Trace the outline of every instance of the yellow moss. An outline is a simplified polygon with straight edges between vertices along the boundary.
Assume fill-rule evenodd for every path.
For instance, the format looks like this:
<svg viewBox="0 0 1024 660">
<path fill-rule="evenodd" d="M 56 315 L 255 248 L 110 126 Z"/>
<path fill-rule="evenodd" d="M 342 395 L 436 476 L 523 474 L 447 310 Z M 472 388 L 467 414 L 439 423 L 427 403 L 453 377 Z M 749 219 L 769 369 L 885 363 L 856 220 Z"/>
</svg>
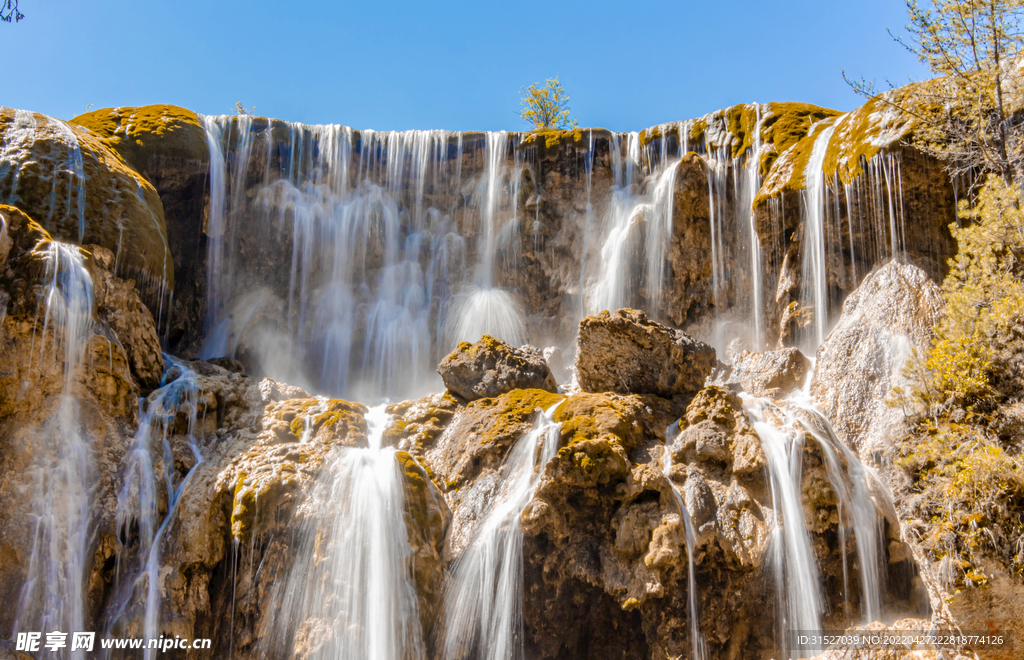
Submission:
<svg viewBox="0 0 1024 660">
<path fill-rule="evenodd" d="M 9 201 L 42 223 L 57 240 L 100 245 L 119 256 L 118 274 L 123 278 L 134 277 L 145 300 L 153 307 L 164 282 L 168 290 L 173 289 L 173 259 L 168 246 L 162 203 L 155 188 L 98 134 L 75 125 L 67 124 L 77 141 L 82 159 L 82 180 L 69 176 L 60 162 L 69 147 L 59 124 L 44 115 L 33 114 L 36 130 L 16 193 Z M 0 107 L 0 128 L 14 119 L 15 111 Z M 81 219 L 85 219 L 84 234 L 80 235 Z M 0 189 L 0 198 L 12 192 Z M 65 200 L 54 208 L 54 199 Z"/>
<path fill-rule="evenodd" d="M 495 398 L 482 398 L 469 404 L 468 409 L 490 408 L 489 417 L 492 421 L 491 425 L 481 436 L 481 444 L 495 444 L 511 436 L 516 436 L 522 432 L 522 428 L 532 422 L 538 409 L 545 410 L 558 403 L 565 400 L 565 396 L 538 389 L 517 389 Z"/>
<path fill-rule="evenodd" d="M 306 430 L 307 421 L 309 423 L 310 431 L 314 436 L 325 430 L 342 439 L 353 429 L 365 433 L 366 427 L 364 416 L 368 410 L 364 405 L 340 399 L 328 399 L 326 410 L 317 412 L 310 420 L 310 409 L 323 405 L 315 397 L 305 400 L 289 402 L 274 412 L 282 421 L 290 422 L 289 427 L 295 438 L 301 438 Z"/>
<path fill-rule="evenodd" d="M 595 439 L 612 437 L 626 449 L 632 448 L 642 435 L 642 428 L 637 419 L 641 407 L 635 399 L 608 394 L 591 394 L 585 393 L 572 396 L 556 410 L 554 419 L 562 424 L 563 452 L 572 451 L 572 447 L 578 443 Z"/>
<path fill-rule="evenodd" d="M 145 172 L 150 157 L 156 155 L 168 155 L 202 161 L 209 159 L 205 131 L 196 113 L 181 107 L 161 104 L 138 107 L 124 107 L 100 109 L 76 117 L 70 121 L 84 127 L 96 134 L 110 147 L 114 149 L 136 170 Z"/>
<path fill-rule="evenodd" d="M 524 134 L 520 145 L 521 147 L 534 146 L 539 146 L 542 140 L 546 149 L 550 149 L 558 147 L 565 144 L 578 144 L 584 141 L 586 129 L 577 128 L 570 130 L 555 129 L 534 131 Z"/>
</svg>

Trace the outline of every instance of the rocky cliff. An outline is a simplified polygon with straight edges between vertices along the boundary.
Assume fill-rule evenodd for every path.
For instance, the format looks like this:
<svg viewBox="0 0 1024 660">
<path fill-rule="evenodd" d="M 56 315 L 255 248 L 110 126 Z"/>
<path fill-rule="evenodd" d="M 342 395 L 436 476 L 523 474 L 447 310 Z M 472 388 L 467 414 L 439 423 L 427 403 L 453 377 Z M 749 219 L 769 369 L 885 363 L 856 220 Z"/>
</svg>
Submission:
<svg viewBox="0 0 1024 660">
<path fill-rule="evenodd" d="M 0 640 L 52 620 L 113 635 L 211 638 L 212 649 L 170 652 L 176 658 L 322 657 L 471 658 L 508 642 L 532 658 L 773 658 L 817 653 L 792 647 L 784 631 L 809 623 L 832 629 L 897 621 L 903 628 L 1007 627 L 1021 598 L 1020 579 L 1008 574 L 953 601 L 907 525 L 919 510 L 890 494 L 908 492 L 890 457 L 906 433 L 904 413 L 885 403 L 911 350 L 927 348 L 942 305 L 936 282 L 953 252 L 954 189 L 940 166 L 904 141 L 914 126 L 872 103 L 846 114 L 800 103 L 743 105 L 630 134 L 588 129 L 534 133 L 378 133 L 252 117 L 203 117 L 174 106 L 104 109 L 67 121 L 0 108 L 0 470 L 0 596 L 13 605 L 0 613 Z"/>
</svg>

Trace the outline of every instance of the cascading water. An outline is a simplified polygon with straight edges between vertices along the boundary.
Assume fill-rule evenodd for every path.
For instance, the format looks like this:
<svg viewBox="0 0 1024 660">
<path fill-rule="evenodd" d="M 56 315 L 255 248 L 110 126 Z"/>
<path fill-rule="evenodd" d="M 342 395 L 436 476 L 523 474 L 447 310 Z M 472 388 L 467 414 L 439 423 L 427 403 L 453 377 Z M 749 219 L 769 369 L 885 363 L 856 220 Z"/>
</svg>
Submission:
<svg viewBox="0 0 1024 660">
<path fill-rule="evenodd" d="M 810 301 L 813 308 L 813 332 L 805 345 L 810 355 L 824 341 L 829 325 L 828 254 L 835 246 L 828 217 L 828 183 L 823 169 L 832 135 L 845 116 L 845 114 L 821 129 L 816 138 L 804 174 L 805 183 L 804 194 L 804 214 L 805 222 L 802 260 L 804 299 Z"/>
<path fill-rule="evenodd" d="M 13 126 L 7 127 L 0 145 L 0 185 L 10 182 L 10 191 L 6 199 L 0 198 L 0 203 L 16 203 L 19 199 L 18 192 L 23 166 L 31 156 L 32 145 L 38 133 L 45 130 L 51 139 L 59 141 L 66 152 L 63 158 L 54 160 L 38 159 L 39 163 L 51 164 L 49 204 L 45 217 L 37 218 L 46 228 L 52 228 L 56 222 L 64 218 L 72 219 L 77 229 L 77 239 L 80 243 L 84 238 L 86 225 L 85 214 L 85 174 L 80 144 L 73 128 L 63 121 L 44 116 L 44 124 L 39 127 L 34 113 L 15 109 Z"/>
<path fill-rule="evenodd" d="M 853 529 L 860 566 L 862 595 L 862 616 L 867 623 L 880 619 L 883 586 L 880 569 L 881 565 L 883 519 L 878 512 L 879 507 L 894 509 L 891 501 L 876 503 L 875 497 L 889 497 L 871 468 L 863 465 L 857 457 L 836 435 L 826 418 L 815 408 L 812 400 L 804 393 L 792 395 L 789 400 L 796 410 L 802 426 L 818 443 L 823 452 L 828 478 L 839 500 L 840 539 L 844 560 L 844 595 L 849 593 L 845 541 L 848 526 Z"/>
<path fill-rule="evenodd" d="M 819 574 L 804 516 L 801 493 L 804 436 L 794 425 L 795 419 L 769 400 L 743 396 L 744 406 L 760 439 L 767 463 L 773 507 L 776 512 L 776 524 L 771 546 L 771 553 L 781 608 L 779 639 L 785 639 L 786 630 L 819 630 L 823 605 Z"/>
<path fill-rule="evenodd" d="M 677 171 L 678 159 L 665 163 L 646 192 L 639 193 L 639 177 L 643 170 L 639 133 L 630 133 L 627 140 L 625 161 L 621 159 L 620 145 L 617 135 L 612 150 L 613 192 L 604 223 L 604 238 L 593 284 L 587 297 L 586 311 L 590 313 L 630 306 L 647 308 L 656 316 L 661 305 L 666 271 L 665 267 L 672 227 L 673 194 Z M 646 291 L 645 300 L 641 299 L 641 291 Z"/>
<path fill-rule="evenodd" d="M 669 446 L 680 431 L 678 421 L 668 427 L 665 432 L 666 442 L 661 462 L 662 471 L 669 482 L 684 525 L 688 570 L 689 614 L 693 656 L 691 660 L 704 660 L 707 656 L 705 640 L 700 632 L 697 591 L 698 585 L 695 572 L 693 550 L 696 544 L 696 536 L 690 516 L 682 495 L 670 475 L 672 460 Z"/>
<path fill-rule="evenodd" d="M 454 564 L 445 595 L 443 639 L 439 644 L 443 657 L 449 660 L 515 660 L 523 658 L 523 629 L 522 614 L 523 580 L 522 533 L 519 520 L 540 482 L 540 473 L 558 450 L 561 424 L 552 420 L 558 403 L 541 414 L 533 429 L 515 443 L 501 467 L 502 487 L 489 512 L 475 532 L 473 539 Z"/>
<path fill-rule="evenodd" d="M 788 640 L 786 631 L 818 630 L 824 610 L 821 581 L 804 515 L 801 494 L 805 439 L 814 439 L 822 450 L 827 477 L 837 497 L 839 513 L 839 541 L 843 557 L 844 597 L 848 598 L 849 590 L 846 538 L 849 528 L 853 531 L 860 566 L 862 617 L 866 623 L 880 620 L 883 588 L 882 571 L 882 536 L 884 512 L 895 510 L 885 490 L 872 470 L 862 464 L 854 453 L 838 438 L 827 419 L 817 410 L 806 390 L 793 392 L 780 403 L 743 394 L 743 405 L 759 437 L 766 458 L 776 522 L 771 552 L 781 610 L 779 640 Z"/>
<path fill-rule="evenodd" d="M 23 630 L 84 630 L 85 575 L 93 523 L 92 496 L 95 469 L 93 452 L 89 438 L 84 436 L 73 391 L 81 372 L 85 351 L 92 329 L 93 283 L 78 247 L 52 241 L 36 249 L 44 252 L 49 282 L 40 305 L 42 322 L 38 337 L 38 353 L 41 369 L 45 359 L 61 360 L 64 383 L 57 409 L 38 432 L 38 457 L 33 470 L 34 499 L 31 514 L 35 521 L 32 549 L 26 577 L 17 606 L 14 633 Z M 78 650 L 67 656 L 74 660 L 84 657 L 84 652 Z M 62 657 L 46 651 L 44 657 Z"/>
<path fill-rule="evenodd" d="M 304 372 L 312 372 L 312 388 L 334 393 L 359 392 L 371 398 L 408 395 L 437 384 L 431 363 L 462 339 L 476 340 L 484 332 L 518 345 L 527 339 L 522 311 L 512 292 L 496 286 L 496 257 L 508 244 L 503 230 L 514 210 L 510 193 L 509 134 L 497 131 L 464 145 L 463 136 L 440 131 L 358 132 L 343 127 L 288 124 L 286 140 L 277 124 L 267 127 L 226 117 L 208 117 L 204 119 L 211 151 L 211 195 L 208 226 L 208 339 L 202 354 L 211 357 L 246 350 L 258 354 L 267 373 L 305 384 Z M 286 302 L 267 284 L 244 277 L 237 255 L 249 241 L 281 235 L 291 238 Z M 484 172 L 473 181 L 462 182 L 462 158 L 483 157 Z M 466 258 L 469 248 L 458 224 L 476 227 L 475 262 Z M 253 202 L 247 203 L 246 186 L 260 163 L 264 170 Z M 252 231 L 240 236 L 236 228 L 248 213 Z M 361 382 L 349 383 L 351 372 L 363 374 Z"/>
<path fill-rule="evenodd" d="M 333 451 L 307 505 L 306 518 L 297 531 L 300 542 L 287 578 L 275 586 L 279 606 L 268 629 L 275 631 L 262 639 L 264 657 L 287 657 L 294 648 L 301 648 L 307 658 L 323 660 L 346 660 L 356 658 L 372 658 L 382 660 L 412 660 L 425 658 L 425 648 L 418 616 L 418 603 L 411 573 L 411 552 L 405 523 L 403 480 L 394 448 L 382 448 L 381 440 L 389 419 L 383 404 L 369 410 L 366 416 L 368 444 L 366 448 L 341 447 Z"/>
<path fill-rule="evenodd" d="M 183 494 L 202 460 L 196 429 L 198 406 L 201 391 L 196 374 L 184 364 L 166 356 L 168 366 L 161 386 L 145 402 L 133 448 L 130 453 L 116 507 L 116 527 L 124 547 L 133 547 L 133 551 L 119 553 L 114 589 L 106 615 L 104 628 L 107 636 L 129 625 L 133 609 L 143 602 L 141 632 L 148 639 L 158 638 L 160 619 L 162 542 L 170 525 L 174 524 Z M 192 455 L 192 466 L 182 479 L 175 472 L 175 460 L 171 450 L 170 437 L 181 411 L 186 416 L 186 433 Z M 158 510 L 159 490 L 162 485 L 166 491 L 167 512 L 161 521 Z M 156 653 L 147 647 L 143 655 L 148 660 Z"/>
</svg>

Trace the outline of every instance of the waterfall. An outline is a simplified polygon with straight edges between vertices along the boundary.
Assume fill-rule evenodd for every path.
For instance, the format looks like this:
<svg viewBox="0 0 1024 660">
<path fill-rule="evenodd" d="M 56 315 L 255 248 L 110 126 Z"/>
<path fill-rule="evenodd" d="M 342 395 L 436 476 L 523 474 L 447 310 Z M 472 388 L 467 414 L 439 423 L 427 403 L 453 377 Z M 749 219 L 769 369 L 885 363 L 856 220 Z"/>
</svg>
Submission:
<svg viewBox="0 0 1024 660">
<path fill-rule="evenodd" d="M 196 429 L 198 407 L 201 391 L 196 374 L 183 363 L 165 355 L 167 367 L 160 387 L 145 401 L 133 447 L 128 455 L 127 464 L 115 511 L 116 529 L 124 548 L 135 546 L 133 553 L 123 551 L 118 555 L 113 593 L 105 615 L 104 633 L 110 638 L 116 627 L 130 625 L 131 609 L 144 602 L 141 631 L 148 640 L 160 636 L 161 575 L 162 543 L 168 528 L 176 521 L 178 508 L 185 490 L 203 459 L 198 444 Z M 186 432 L 194 463 L 183 478 L 176 478 L 170 436 L 182 409 L 186 418 Z M 158 517 L 158 490 L 162 485 L 166 491 L 167 511 L 162 521 Z M 146 648 L 144 657 L 149 660 L 155 650 Z"/>
<path fill-rule="evenodd" d="M 679 425 L 678 420 L 668 427 L 665 432 L 666 442 L 662 457 L 661 465 L 662 471 L 670 485 L 684 525 L 688 570 L 689 614 L 693 656 L 691 660 L 704 660 L 707 656 L 706 643 L 700 632 L 697 591 L 698 586 L 695 573 L 693 551 L 696 544 L 696 536 L 689 513 L 682 496 L 675 483 L 670 476 L 670 470 L 672 463 L 670 445 L 679 432 Z"/>
<path fill-rule="evenodd" d="M 870 468 L 862 464 L 858 458 L 836 434 L 829 422 L 814 406 L 809 396 L 802 393 L 791 398 L 802 426 L 818 443 L 823 452 L 828 478 L 839 500 L 840 538 L 844 560 L 844 595 L 849 593 L 845 540 L 848 527 L 852 527 L 860 564 L 862 596 L 862 617 L 867 622 L 880 620 L 883 583 L 880 568 L 882 564 L 883 523 L 872 493 L 887 493 L 886 488 L 871 486 L 881 482 Z M 891 501 L 881 504 L 892 509 Z"/>
<path fill-rule="evenodd" d="M 804 516 L 801 493 L 804 436 L 795 425 L 795 419 L 784 410 L 769 400 L 744 395 L 743 402 L 755 430 L 760 438 L 767 464 L 773 507 L 776 512 L 776 525 L 771 545 L 771 554 L 781 610 L 779 639 L 785 639 L 786 630 L 819 630 L 823 604 L 819 574 Z"/>
<path fill-rule="evenodd" d="M 711 302 L 714 308 L 708 340 L 723 357 L 733 350 L 733 342 L 738 339 L 745 347 L 756 351 L 762 350 L 765 336 L 764 305 L 764 277 L 761 246 L 754 215 L 754 202 L 761 185 L 760 165 L 762 146 L 761 130 L 765 111 L 760 104 L 754 103 L 744 107 L 753 109 L 755 121 L 750 134 L 750 148 L 733 157 L 733 141 L 739 138 L 730 133 L 724 117 L 715 114 L 704 118 L 709 123 L 704 136 L 704 160 L 707 170 L 707 185 L 709 200 L 709 223 L 711 250 Z M 749 287 L 743 285 L 749 277 Z"/>
<path fill-rule="evenodd" d="M 743 203 L 742 208 L 748 212 L 749 224 L 751 286 L 751 318 L 753 326 L 752 350 L 761 351 L 764 345 L 765 332 L 763 314 L 764 296 L 762 250 L 756 224 L 754 209 L 754 202 L 761 185 L 760 169 L 762 141 L 761 136 L 762 112 L 760 104 L 755 104 L 756 112 L 756 119 L 751 151 L 746 154 L 746 162 L 743 169 L 742 196 Z"/>
<path fill-rule="evenodd" d="M 557 404 L 541 414 L 533 429 L 516 442 L 500 468 L 503 476 L 501 491 L 494 500 L 490 511 L 475 530 L 473 539 L 454 564 L 445 594 L 443 641 L 438 644 L 447 660 L 521 660 L 523 656 L 523 623 L 522 619 L 523 571 L 521 516 L 539 484 L 541 471 L 557 452 L 562 424 L 552 421 Z"/>
<path fill-rule="evenodd" d="M 523 311 L 514 292 L 498 285 L 498 256 L 510 248 L 507 229 L 513 225 L 509 133 L 495 131 L 466 143 L 462 135 L 442 131 L 358 132 L 346 127 L 254 122 L 253 118 L 205 117 L 204 122 L 211 151 L 210 198 L 208 217 L 207 357 L 245 353 L 258 359 L 264 372 L 320 391 L 376 398 L 418 394 L 438 384 L 433 368 L 437 358 L 463 339 L 477 340 L 484 332 L 520 345 L 528 338 Z M 280 272 L 278 263 L 254 264 L 240 258 L 260 241 L 290 241 Z M 482 155 L 483 173 L 464 182 L 462 161 Z M 461 232 L 475 227 L 475 262 L 466 258 L 470 248 Z M 288 292 L 274 290 L 276 281 L 288 281 Z"/>
<path fill-rule="evenodd" d="M 835 248 L 828 221 L 828 185 L 823 169 L 832 135 L 846 115 L 843 115 L 821 130 L 816 137 L 804 174 L 805 184 L 804 193 L 804 231 L 802 261 L 802 278 L 805 300 L 809 299 L 813 307 L 813 334 L 806 346 L 810 355 L 824 340 L 829 327 L 828 252 Z"/>
<path fill-rule="evenodd" d="M 92 509 L 95 463 L 90 439 L 84 436 L 73 388 L 80 375 L 86 348 L 92 332 L 93 288 L 81 251 L 76 247 L 52 241 L 40 248 L 47 264 L 48 283 L 40 305 L 44 318 L 39 336 L 38 357 L 41 368 L 50 354 L 55 361 L 62 358 L 63 388 L 57 409 L 38 431 L 38 458 L 32 474 L 34 532 L 26 579 L 21 590 L 14 627 L 14 635 L 23 630 L 85 630 L 85 580 L 93 528 Z M 73 660 L 85 657 L 79 649 L 67 656 Z M 44 657 L 59 657 L 44 651 Z"/>
<path fill-rule="evenodd" d="M 297 531 L 300 542 L 286 579 L 274 587 L 276 595 L 270 602 L 279 603 L 268 631 L 261 641 L 263 657 L 287 657 L 293 649 L 302 649 L 308 658 L 322 660 L 347 660 L 351 658 L 373 658 L 379 660 L 412 660 L 426 658 L 411 567 L 411 552 L 405 524 L 403 478 L 393 448 L 382 448 L 381 441 L 389 417 L 383 404 L 369 410 L 366 416 L 368 448 L 341 447 L 332 452 L 307 505 L 306 517 Z M 275 646 L 288 643 L 286 650 Z"/>
<path fill-rule="evenodd" d="M 849 588 L 846 541 L 848 530 L 853 531 L 860 569 L 863 622 L 880 620 L 883 588 L 883 515 L 894 508 L 878 478 L 837 436 L 826 418 L 819 412 L 805 389 L 791 394 L 780 403 L 742 393 L 743 405 L 759 437 L 766 458 L 776 524 L 771 549 L 778 599 L 782 603 L 779 640 L 788 640 L 786 631 L 819 629 L 824 606 L 821 581 L 804 517 L 801 492 L 804 446 L 807 439 L 813 439 L 821 448 L 828 480 L 838 499 L 839 541 L 843 558 L 844 595 L 848 598 Z"/>
<path fill-rule="evenodd" d="M 227 185 L 227 168 L 222 149 L 223 136 L 221 122 L 215 117 L 203 116 L 202 119 L 206 134 L 210 160 L 209 173 L 209 201 L 204 233 L 207 237 L 207 306 L 205 318 L 205 328 L 207 343 L 203 353 L 205 357 L 222 356 L 230 353 L 227 346 L 228 336 L 228 327 L 222 324 L 220 316 L 223 303 L 220 289 L 223 270 L 225 226 L 226 222 L 225 213 Z"/>
<path fill-rule="evenodd" d="M 656 317 L 662 301 L 672 224 L 672 215 L 678 159 L 668 162 L 667 154 L 647 191 L 640 193 L 638 179 L 643 170 L 638 133 L 630 133 L 627 140 L 626 159 L 622 161 L 618 139 L 612 148 L 613 191 L 604 225 L 604 240 L 600 250 L 597 274 L 587 299 L 586 312 L 591 313 L 631 306 L 646 308 Z"/>
</svg>

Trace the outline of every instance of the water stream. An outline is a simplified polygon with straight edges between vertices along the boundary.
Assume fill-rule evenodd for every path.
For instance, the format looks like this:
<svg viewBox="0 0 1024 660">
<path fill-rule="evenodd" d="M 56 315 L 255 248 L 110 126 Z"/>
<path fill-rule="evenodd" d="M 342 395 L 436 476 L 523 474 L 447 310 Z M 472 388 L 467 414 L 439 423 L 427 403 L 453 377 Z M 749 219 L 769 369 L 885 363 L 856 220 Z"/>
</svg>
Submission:
<svg viewBox="0 0 1024 660">
<path fill-rule="evenodd" d="M 502 481 L 501 490 L 493 500 L 490 511 L 474 531 L 473 539 L 452 566 L 445 597 L 442 656 L 448 660 L 521 660 L 523 656 L 523 623 L 522 619 L 523 579 L 523 537 L 519 521 L 540 481 L 540 473 L 558 450 L 561 424 L 552 420 L 557 404 L 541 414 L 533 429 L 515 443 L 501 467 Z"/>
</svg>

